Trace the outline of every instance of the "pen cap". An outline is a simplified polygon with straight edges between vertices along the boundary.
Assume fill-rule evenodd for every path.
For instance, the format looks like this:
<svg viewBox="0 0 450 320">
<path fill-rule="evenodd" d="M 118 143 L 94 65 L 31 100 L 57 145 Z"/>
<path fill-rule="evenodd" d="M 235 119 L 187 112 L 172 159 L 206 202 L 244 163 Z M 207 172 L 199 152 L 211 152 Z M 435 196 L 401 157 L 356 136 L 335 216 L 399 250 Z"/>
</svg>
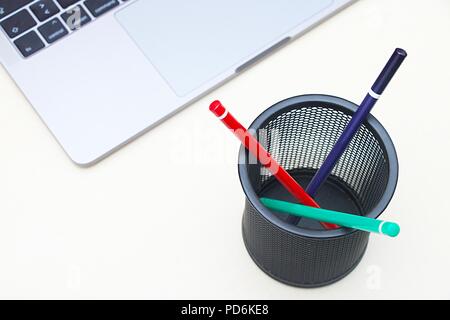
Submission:
<svg viewBox="0 0 450 320">
<path fill-rule="evenodd" d="M 400 67 L 407 56 L 407 52 L 403 49 L 397 48 L 394 52 L 384 68 L 376 80 L 372 87 L 372 91 L 379 95 L 383 94 L 384 91 Z"/>
<path fill-rule="evenodd" d="M 364 255 L 369 239 L 368 233 L 351 229 L 324 230 L 319 222 L 302 218 L 296 227 L 286 222 L 287 215 L 271 211 L 262 205 L 258 198 L 265 197 L 292 202 L 296 202 L 268 171 L 259 164 L 245 149 L 240 148 L 238 168 L 240 179 L 246 198 L 242 227 L 244 242 L 250 255 L 258 266 L 272 277 L 284 283 L 301 287 L 315 287 L 327 285 L 342 279 L 356 267 Z M 306 95 L 292 98 L 279 102 L 262 113 L 249 128 L 256 131 L 259 141 L 272 155 L 303 187 L 307 185 L 330 151 L 358 106 L 341 98 L 324 95 Z M 394 193 L 398 177 L 398 162 L 394 146 L 388 134 L 379 121 L 370 115 L 359 130 L 333 170 L 330 177 L 319 191 L 315 199 L 322 208 L 378 218 L 388 205 Z"/>
</svg>

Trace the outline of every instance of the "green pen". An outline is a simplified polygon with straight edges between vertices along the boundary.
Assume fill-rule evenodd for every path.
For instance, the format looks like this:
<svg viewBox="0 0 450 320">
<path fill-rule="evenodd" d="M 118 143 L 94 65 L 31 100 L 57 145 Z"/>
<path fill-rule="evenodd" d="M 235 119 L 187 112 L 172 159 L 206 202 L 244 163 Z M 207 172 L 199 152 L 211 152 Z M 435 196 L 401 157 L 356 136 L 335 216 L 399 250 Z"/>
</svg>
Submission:
<svg viewBox="0 0 450 320">
<path fill-rule="evenodd" d="M 392 237 L 396 237 L 400 232 L 400 228 L 398 224 L 394 223 L 356 215 L 311 207 L 293 203 L 267 198 L 261 198 L 260 200 L 264 206 L 265 206 L 269 209 L 296 216 L 308 218 L 324 222 L 336 224 L 344 227 L 356 229 L 363 231 L 376 233 L 386 235 Z"/>
</svg>

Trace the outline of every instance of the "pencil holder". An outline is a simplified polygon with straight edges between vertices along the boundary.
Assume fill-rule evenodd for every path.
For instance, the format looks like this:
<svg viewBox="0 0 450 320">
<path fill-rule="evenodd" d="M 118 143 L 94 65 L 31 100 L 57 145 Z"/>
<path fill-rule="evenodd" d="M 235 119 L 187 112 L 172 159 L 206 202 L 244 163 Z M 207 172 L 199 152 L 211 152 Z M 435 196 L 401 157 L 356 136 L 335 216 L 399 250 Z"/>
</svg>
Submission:
<svg viewBox="0 0 450 320">
<path fill-rule="evenodd" d="M 317 287 L 327 285 L 337 281 L 349 274 L 360 262 L 366 250 L 370 233 L 344 228 L 326 231 L 319 222 L 303 218 L 296 226 L 287 223 L 285 214 L 269 211 L 259 200 L 260 196 L 293 202 L 297 202 L 278 182 L 267 169 L 260 165 L 244 147 L 240 149 L 238 170 L 242 186 L 246 196 L 246 201 L 243 218 L 243 237 L 248 252 L 258 266 L 269 275 L 277 280 L 287 284 L 302 287 Z M 260 115 L 251 126 L 260 141 L 280 164 L 305 188 L 332 148 L 358 107 L 353 103 L 337 97 L 322 95 L 306 95 L 291 98 L 280 102 L 271 107 Z M 394 146 L 387 132 L 371 114 L 364 123 L 335 167 L 331 175 L 321 188 L 315 198 L 322 208 L 377 218 L 388 205 L 394 193 L 398 178 L 398 161 Z"/>
</svg>

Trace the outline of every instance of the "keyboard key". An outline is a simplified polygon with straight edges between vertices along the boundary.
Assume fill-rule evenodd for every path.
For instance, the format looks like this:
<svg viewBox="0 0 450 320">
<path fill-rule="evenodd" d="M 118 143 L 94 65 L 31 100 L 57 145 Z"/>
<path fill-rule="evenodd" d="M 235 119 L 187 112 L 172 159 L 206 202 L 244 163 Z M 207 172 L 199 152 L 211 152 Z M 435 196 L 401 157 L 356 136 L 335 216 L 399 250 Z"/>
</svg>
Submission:
<svg viewBox="0 0 450 320">
<path fill-rule="evenodd" d="M 58 18 L 54 18 L 40 27 L 38 29 L 41 34 L 45 39 L 48 43 L 52 43 L 58 40 L 68 34 L 67 30 L 62 23 Z"/>
<path fill-rule="evenodd" d="M 58 2 L 64 9 L 76 3 L 81 0 L 57 0 Z"/>
<path fill-rule="evenodd" d="M 77 6 L 73 8 L 62 14 L 61 17 L 63 20 L 71 30 L 75 30 L 86 24 L 91 21 L 91 19 L 84 9 L 80 6 Z"/>
<path fill-rule="evenodd" d="M 0 19 L 1 19 L 5 17 L 11 13 L 19 9 L 32 2 L 34 0 L 0 0 Z"/>
<path fill-rule="evenodd" d="M 94 17 L 97 17 L 105 13 L 110 10 L 119 5 L 119 2 L 116 0 L 88 0 L 84 2 L 85 6 L 87 7 Z"/>
<path fill-rule="evenodd" d="M 14 38 L 25 32 L 36 25 L 36 21 L 34 19 L 28 11 L 24 9 L 21 11 L 8 18 L 1 23 L 2 28 L 3 28 L 10 38 Z"/>
<path fill-rule="evenodd" d="M 51 0 L 41 0 L 29 7 L 34 14 L 41 22 L 44 21 L 53 16 L 59 12 L 59 10 L 55 3 Z"/>
<path fill-rule="evenodd" d="M 39 37 L 35 31 L 32 31 L 14 41 L 15 44 L 24 57 L 27 57 L 44 48 L 46 46 L 43 42 Z"/>
</svg>

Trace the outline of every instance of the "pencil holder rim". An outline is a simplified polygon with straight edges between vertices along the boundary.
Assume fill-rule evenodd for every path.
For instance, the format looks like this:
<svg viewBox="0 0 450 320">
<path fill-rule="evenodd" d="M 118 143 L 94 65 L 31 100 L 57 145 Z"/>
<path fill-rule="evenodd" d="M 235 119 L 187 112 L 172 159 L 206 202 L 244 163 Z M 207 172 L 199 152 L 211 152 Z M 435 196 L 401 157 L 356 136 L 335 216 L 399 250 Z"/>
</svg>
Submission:
<svg viewBox="0 0 450 320">
<path fill-rule="evenodd" d="M 238 171 L 241 185 L 247 198 L 254 207 L 260 212 L 262 216 L 272 224 L 283 230 L 299 236 L 310 238 L 333 238 L 345 236 L 358 231 L 354 229 L 343 228 L 332 230 L 312 230 L 300 228 L 284 221 L 278 218 L 260 202 L 259 198 L 252 186 L 248 174 L 246 161 L 248 152 L 242 145 L 239 152 Z M 397 154 L 395 147 L 388 133 L 381 123 L 374 116 L 370 114 L 364 123 L 373 129 L 373 133 L 382 142 L 387 154 L 389 166 L 389 177 L 386 188 L 381 198 L 377 204 L 366 216 L 372 218 L 377 218 L 382 214 L 389 204 L 395 192 L 397 186 L 399 171 L 399 166 Z M 358 109 L 358 105 L 352 102 L 336 96 L 321 94 L 308 94 L 288 98 L 273 105 L 260 114 L 248 128 L 255 130 L 260 128 L 278 113 L 282 114 L 284 109 L 299 104 L 317 102 L 320 107 L 320 103 L 332 104 L 345 113 L 352 114 Z"/>
</svg>

